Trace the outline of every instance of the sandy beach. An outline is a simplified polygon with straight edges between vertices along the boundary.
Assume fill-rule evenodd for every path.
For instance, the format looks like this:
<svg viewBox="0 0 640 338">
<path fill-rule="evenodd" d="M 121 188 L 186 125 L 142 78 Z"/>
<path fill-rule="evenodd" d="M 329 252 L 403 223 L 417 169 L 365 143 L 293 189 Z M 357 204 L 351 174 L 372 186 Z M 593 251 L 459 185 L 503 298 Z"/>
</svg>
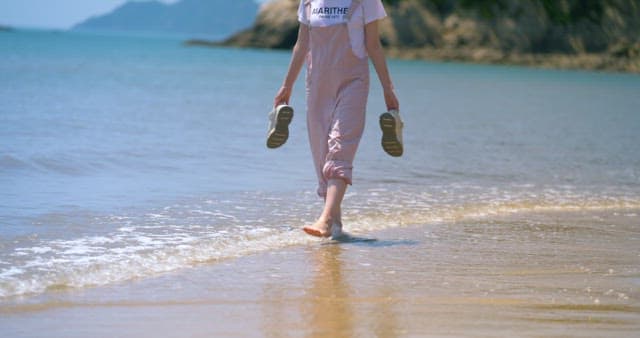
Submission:
<svg viewBox="0 0 640 338">
<path fill-rule="evenodd" d="M 322 241 L 209 264 L 156 277 L 112 286 L 79 290 L 62 290 L 32 298 L 16 299 L 1 305 L 0 331 L 4 337 L 211 337 L 215 336 L 320 337 L 415 337 L 420 336 L 543 337 L 634 337 L 640 332 L 640 235 L 637 228 L 638 214 L 629 210 L 529 213 L 471 220 L 457 223 L 411 226 L 355 235 L 377 241 L 342 243 Z"/>
</svg>

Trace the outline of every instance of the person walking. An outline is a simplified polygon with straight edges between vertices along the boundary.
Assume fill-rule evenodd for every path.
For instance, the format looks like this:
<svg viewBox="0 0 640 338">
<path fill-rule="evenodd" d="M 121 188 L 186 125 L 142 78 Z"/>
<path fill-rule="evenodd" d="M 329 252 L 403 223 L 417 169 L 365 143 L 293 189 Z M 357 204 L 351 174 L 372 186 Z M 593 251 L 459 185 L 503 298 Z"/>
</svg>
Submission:
<svg viewBox="0 0 640 338">
<path fill-rule="evenodd" d="M 381 114 L 380 123 L 383 132 L 382 143 L 384 150 L 392 156 L 402 156 L 402 122 L 398 113 L 399 105 L 379 39 L 378 20 L 387 16 L 381 0 L 301 0 L 298 12 L 299 27 L 297 40 L 292 52 L 291 60 L 283 84 L 274 98 L 274 110 L 272 114 L 272 126 L 267 143 L 270 148 L 275 148 L 285 143 L 288 136 L 287 126 L 293 116 L 293 110 L 289 105 L 293 85 L 304 63 L 307 69 L 306 78 L 307 125 L 310 146 L 318 181 L 317 192 L 325 201 L 321 214 L 313 224 L 303 227 L 306 233 L 319 237 L 336 237 L 342 234 L 341 205 L 348 185 L 352 184 L 353 161 L 364 129 L 366 107 L 369 90 L 369 59 L 371 60 L 383 89 L 387 113 Z"/>
</svg>

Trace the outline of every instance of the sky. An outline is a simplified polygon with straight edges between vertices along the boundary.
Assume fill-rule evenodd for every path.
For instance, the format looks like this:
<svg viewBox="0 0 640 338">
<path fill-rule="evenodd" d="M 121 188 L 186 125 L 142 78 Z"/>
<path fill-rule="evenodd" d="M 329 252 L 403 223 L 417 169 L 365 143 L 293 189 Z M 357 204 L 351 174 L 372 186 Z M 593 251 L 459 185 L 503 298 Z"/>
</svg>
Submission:
<svg viewBox="0 0 640 338">
<path fill-rule="evenodd" d="M 92 16 L 105 14 L 128 1 L 126 0 L 0 0 L 0 25 L 25 28 L 67 29 L 80 22 Z M 180 0 L 156 0 L 166 3 L 174 3 Z M 268 0 L 255 0 L 260 3 Z"/>
</svg>

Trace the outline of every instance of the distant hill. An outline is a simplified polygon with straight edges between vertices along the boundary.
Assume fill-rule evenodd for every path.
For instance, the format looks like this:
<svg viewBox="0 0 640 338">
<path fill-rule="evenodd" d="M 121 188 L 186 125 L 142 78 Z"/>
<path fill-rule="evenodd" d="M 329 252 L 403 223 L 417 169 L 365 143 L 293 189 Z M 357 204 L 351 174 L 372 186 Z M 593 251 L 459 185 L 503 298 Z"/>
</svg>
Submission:
<svg viewBox="0 0 640 338">
<path fill-rule="evenodd" d="M 258 5 L 252 0 L 183 0 L 173 4 L 166 4 L 156 1 L 130 1 L 126 3 L 107 14 L 90 18 L 74 26 L 72 30 L 81 31 L 123 32 L 165 34 L 193 37 L 205 37 L 209 39 L 222 39 L 251 25 L 255 18 L 258 10 Z"/>
</svg>

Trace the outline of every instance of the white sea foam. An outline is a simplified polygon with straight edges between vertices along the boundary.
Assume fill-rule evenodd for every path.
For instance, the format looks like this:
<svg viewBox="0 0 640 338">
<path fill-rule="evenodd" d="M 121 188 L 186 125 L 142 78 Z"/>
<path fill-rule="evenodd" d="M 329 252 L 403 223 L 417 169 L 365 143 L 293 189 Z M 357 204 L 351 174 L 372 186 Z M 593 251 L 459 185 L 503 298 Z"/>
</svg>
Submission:
<svg viewBox="0 0 640 338">
<path fill-rule="evenodd" d="M 24 270 L 16 267 L 9 267 L 8 269 L 0 270 L 0 279 L 6 279 L 15 275 L 23 274 Z"/>
<path fill-rule="evenodd" d="M 0 297 L 42 293 L 51 288 L 96 286 L 156 275 L 161 273 L 292 245 L 302 245 L 316 240 L 299 231 L 300 224 L 312 219 L 302 215 L 313 214 L 312 195 L 306 196 L 295 205 L 280 198 L 260 199 L 261 208 L 256 201 L 236 201 L 242 208 L 231 208 L 223 214 L 216 201 L 205 201 L 198 205 L 176 205 L 156 211 L 122 217 L 126 225 L 113 227 L 112 232 L 78 238 L 51 240 L 35 240 L 32 246 L 15 248 L 5 259 L 7 267 L 0 271 Z M 635 210 L 640 209 L 640 200 L 631 197 L 582 195 L 570 189 L 548 189 L 534 193 L 529 192 L 527 187 L 522 191 L 504 191 L 479 187 L 450 187 L 420 192 L 395 192 L 391 194 L 371 194 L 367 192 L 350 196 L 350 208 L 345 209 L 344 219 L 350 232 L 361 233 L 414 224 L 432 224 L 489 217 L 520 212 L 541 211 L 561 211 L 621 209 L 627 215 L 636 214 Z M 293 210 L 276 207 L 282 203 L 300 206 Z M 270 214 L 266 217 L 263 210 L 269 210 Z"/>
<path fill-rule="evenodd" d="M 30 248 L 16 248 L 15 250 L 18 252 L 30 252 L 36 254 L 42 254 L 47 253 L 52 251 L 52 248 L 50 247 L 32 247 Z"/>
</svg>

